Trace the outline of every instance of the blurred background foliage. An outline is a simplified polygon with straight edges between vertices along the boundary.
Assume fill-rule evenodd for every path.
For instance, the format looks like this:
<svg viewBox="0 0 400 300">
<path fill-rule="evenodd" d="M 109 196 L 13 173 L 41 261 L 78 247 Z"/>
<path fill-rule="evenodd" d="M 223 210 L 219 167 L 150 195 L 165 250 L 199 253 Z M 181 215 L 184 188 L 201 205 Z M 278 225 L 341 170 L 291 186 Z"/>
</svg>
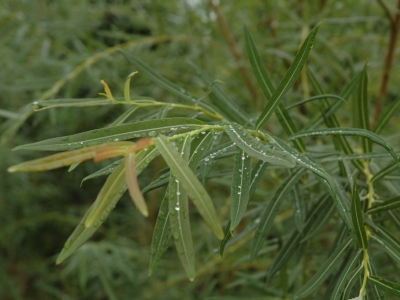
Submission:
<svg viewBox="0 0 400 300">
<path fill-rule="evenodd" d="M 318 21 L 325 20 L 318 34 L 307 65 L 313 70 L 327 93 L 339 94 L 345 84 L 368 62 L 370 100 L 372 104 L 379 92 L 385 56 L 388 48 L 390 23 L 381 1 L 372 0 L 354 1 L 307 1 L 301 0 L 255 1 L 162 0 L 2 0 L 0 4 L 0 293 L 2 299 L 199 299 L 226 295 L 283 298 L 282 292 L 263 285 L 253 274 L 268 267 L 268 254 L 278 248 L 272 243 L 263 250 L 264 255 L 250 265 L 248 261 L 250 235 L 245 235 L 234 238 L 222 261 L 217 252 L 218 243 L 205 228 L 194 211 L 191 216 L 197 256 L 197 279 L 192 283 L 188 282 L 174 250 L 167 250 L 154 274 L 148 278 L 149 251 L 152 233 L 163 191 L 154 190 L 147 195 L 151 216 L 146 220 L 136 210 L 126 194 L 97 234 L 66 262 L 56 266 L 54 262 L 64 243 L 94 199 L 105 178 L 95 179 L 80 186 L 82 178 L 100 168 L 102 164 L 84 163 L 71 173 L 65 169 L 33 174 L 6 174 L 6 167 L 42 155 L 37 153 L 9 152 L 18 145 L 106 126 L 125 110 L 119 106 L 56 109 L 30 114 L 26 110 L 33 101 L 66 98 L 94 98 L 103 90 L 99 80 L 104 78 L 116 96 L 121 96 L 125 77 L 135 70 L 115 48 L 123 48 L 144 61 L 173 82 L 200 96 L 207 88 L 187 62 L 194 62 L 213 78 L 226 82 L 222 89 L 256 118 L 265 101 L 250 71 L 244 44 L 243 24 L 248 26 L 268 69 L 277 81 L 282 78 L 302 40 Z M 139 73 L 132 80 L 131 94 L 149 96 L 161 101 L 178 101 L 173 96 Z M 224 221 L 228 210 L 230 181 L 228 177 L 208 181 L 208 187 Z M 387 95 L 382 101 L 385 108 L 398 93 L 400 76 L 397 47 Z M 313 94 L 302 76 L 287 97 L 286 102 L 295 102 Z M 253 206 L 270 194 L 280 174 L 267 175 L 256 196 Z M 319 110 L 308 104 L 292 113 L 300 128 L 306 117 Z M 162 164 L 158 159 L 140 178 L 142 187 L 155 178 Z M 343 125 L 351 126 L 352 114 L 349 105 L 339 113 Z M 327 228 L 313 249 L 320 252 L 334 228 Z M 274 117 L 269 124 L 269 130 L 278 135 L 283 134 Z M 248 217 L 242 223 L 242 231 L 255 220 L 250 206 Z M 384 134 L 398 132 L 398 124 L 391 122 Z M 386 9 L 395 14 L 395 0 L 386 0 Z M 277 224 L 277 236 L 286 234 L 283 225 Z M 23 119 L 27 118 L 16 133 L 16 120 Z M 139 120 L 146 111 L 141 110 L 133 116 Z"/>
</svg>

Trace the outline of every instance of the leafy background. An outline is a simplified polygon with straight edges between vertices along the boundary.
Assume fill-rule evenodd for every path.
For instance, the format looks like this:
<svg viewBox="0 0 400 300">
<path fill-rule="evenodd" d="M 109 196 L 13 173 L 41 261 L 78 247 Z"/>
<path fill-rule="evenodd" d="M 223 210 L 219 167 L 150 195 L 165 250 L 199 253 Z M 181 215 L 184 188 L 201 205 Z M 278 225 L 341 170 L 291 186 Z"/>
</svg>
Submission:
<svg viewBox="0 0 400 300">
<path fill-rule="evenodd" d="M 24 160 L 38 157 L 38 153 L 10 152 L 17 145 L 98 128 L 110 123 L 124 111 L 121 107 L 70 108 L 45 111 L 30 115 L 14 136 L 11 121 L 24 113 L 24 107 L 33 101 L 66 98 L 92 98 L 102 91 L 100 79 L 106 80 L 115 95 L 121 96 L 125 77 L 135 70 L 114 47 L 122 48 L 144 61 L 165 77 L 199 96 L 207 89 L 187 62 L 193 62 L 214 78 L 224 81 L 223 90 L 248 113 L 256 119 L 265 101 L 251 72 L 245 49 L 243 25 L 248 26 L 267 68 L 278 82 L 282 78 L 308 29 L 321 20 L 326 20 L 320 29 L 309 59 L 309 64 L 328 93 L 339 94 L 346 83 L 368 63 L 370 105 L 378 95 L 389 38 L 389 20 L 379 1 L 319 1 L 317 5 L 307 1 L 232 1 L 220 4 L 203 0 L 171 1 L 144 0 L 140 1 L 41 1 L 3 0 L 0 6 L 0 125 L 1 135 L 0 158 L 0 292 L 7 299 L 129 299 L 133 295 L 141 299 L 198 299 L 227 295 L 263 297 L 267 293 L 281 299 L 281 293 L 263 284 L 255 274 L 267 268 L 270 262 L 269 253 L 276 253 L 277 244 L 263 248 L 263 256 L 254 263 L 249 263 L 250 235 L 239 236 L 227 250 L 222 261 L 218 253 L 218 241 L 210 235 L 196 213 L 191 218 L 197 265 L 197 277 L 193 284 L 189 282 L 172 247 L 167 251 L 153 275 L 148 277 L 151 237 L 163 191 L 155 190 L 146 195 L 151 215 L 146 219 L 139 215 L 126 194 L 98 233 L 74 255 L 63 264 L 56 266 L 54 262 L 63 244 L 93 200 L 103 182 L 102 178 L 80 185 L 83 177 L 97 170 L 102 164 L 85 163 L 70 174 L 65 169 L 33 174 L 6 174 L 6 168 Z M 299 264 L 292 262 L 287 269 L 301 268 L 292 274 L 316 271 L 314 255 L 327 250 L 337 229 L 334 223 L 327 225 L 309 247 L 306 258 Z M 255 220 L 253 210 L 279 186 L 284 174 L 271 171 L 264 179 L 250 205 L 247 216 L 238 228 L 243 231 Z M 223 221 L 229 213 L 230 176 L 208 180 L 207 186 Z M 176 101 L 176 97 L 153 83 L 143 75 L 138 74 L 132 80 L 132 94 L 147 96 L 166 102 Z M 399 63 L 395 55 L 388 94 L 383 103 L 383 110 L 399 93 Z M 308 97 L 307 81 L 301 76 L 285 100 L 292 103 Z M 155 178 L 164 164 L 160 158 L 139 178 L 142 187 Z M 285 208 L 291 205 L 289 201 L 282 208 L 273 234 L 267 238 L 272 241 L 285 234 Z M 310 105 L 293 112 L 293 120 L 301 127 L 307 115 L 318 113 L 317 107 Z M 398 145 L 397 123 L 394 117 L 383 132 L 393 146 Z M 352 126 L 354 116 L 350 102 L 339 111 L 341 125 Z M 399 274 L 399 270 L 384 257 L 378 257 L 382 274 Z M 273 116 L 267 128 L 276 135 L 285 136 Z M 395 12 L 395 1 L 386 1 L 388 10 Z M 228 169 L 232 161 L 221 161 L 221 169 Z M 392 280 L 399 281 L 399 276 L 391 275 Z M 140 120 L 145 112 L 134 116 Z"/>
</svg>

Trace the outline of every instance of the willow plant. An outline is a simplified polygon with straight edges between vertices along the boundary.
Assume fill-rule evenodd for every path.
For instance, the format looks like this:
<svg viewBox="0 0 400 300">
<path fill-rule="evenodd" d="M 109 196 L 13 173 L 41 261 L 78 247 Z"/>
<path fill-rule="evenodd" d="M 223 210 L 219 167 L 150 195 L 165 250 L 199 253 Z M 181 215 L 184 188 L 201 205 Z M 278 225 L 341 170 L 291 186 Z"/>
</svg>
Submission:
<svg viewBox="0 0 400 300">
<path fill-rule="evenodd" d="M 217 240 L 221 240 L 220 253 L 223 254 L 225 247 L 245 215 L 249 203 L 267 170 L 274 170 L 286 175 L 271 198 L 267 199 L 259 215 L 246 230 L 255 230 L 251 245 L 250 261 L 256 260 L 271 231 L 282 204 L 290 195 L 293 200 L 294 228 L 287 228 L 288 234 L 265 274 L 268 282 L 279 271 L 284 272 L 288 262 L 294 255 L 305 256 L 308 243 L 329 222 L 335 222 L 339 228 L 327 254 L 321 254 L 322 264 L 314 275 L 309 277 L 303 286 L 289 291 L 294 299 L 304 298 L 322 289 L 328 299 L 366 299 L 384 299 L 384 293 L 400 296 L 400 285 L 381 277 L 380 266 L 374 264 L 374 257 L 386 253 L 395 264 L 400 264 L 400 245 L 392 229 L 400 224 L 400 218 L 396 210 L 400 205 L 400 197 L 384 178 L 399 167 L 398 153 L 379 135 L 400 103 L 397 99 L 371 131 L 367 101 L 367 71 L 366 67 L 349 82 L 340 95 L 326 94 L 311 70 L 307 70 L 308 80 L 318 95 L 286 107 L 282 100 L 298 78 L 305 65 L 320 24 L 316 24 L 303 43 L 281 82 L 276 86 L 264 66 L 251 35 L 245 27 L 246 48 L 254 75 L 267 101 L 264 109 L 255 119 L 251 118 L 215 85 L 214 81 L 196 66 L 192 65 L 199 76 L 210 87 L 204 95 L 197 97 L 163 77 L 139 59 L 122 51 L 127 60 L 141 73 L 182 99 L 184 104 L 159 102 L 149 97 L 130 97 L 130 79 L 136 72 L 129 75 L 126 81 L 123 98 L 114 98 L 107 84 L 103 81 L 105 99 L 50 100 L 32 103 L 37 111 L 58 107 L 105 105 L 125 105 L 129 107 L 120 117 L 107 127 L 19 146 L 13 150 L 34 150 L 57 151 L 61 153 L 11 166 L 9 172 L 43 171 L 68 166 L 72 169 L 85 160 L 97 161 L 122 156 L 106 167 L 88 176 L 84 180 L 102 176 L 108 176 L 96 199 L 65 244 L 57 260 L 58 265 L 71 255 L 95 233 L 127 189 L 139 212 L 145 216 L 149 214 L 143 193 L 166 185 L 165 195 L 160 204 L 152 241 L 149 273 L 152 273 L 172 238 L 183 266 L 190 281 L 195 279 L 195 254 L 189 216 L 189 198 Z M 207 189 L 207 179 L 216 162 L 223 159 L 232 159 L 230 216 L 228 220 L 221 220 Z M 301 131 L 296 128 L 289 111 L 293 107 L 317 100 L 322 113 L 311 118 Z M 160 154 L 165 161 L 169 169 L 141 191 L 136 177 Z M 357 128 L 341 127 L 335 114 L 352 93 L 356 95 L 355 108 L 358 114 Z M 286 141 L 270 133 L 264 128 L 274 113 L 283 129 L 289 137 Z M 137 110 L 145 107 L 153 112 L 146 120 L 130 123 L 128 118 Z M 307 149 L 305 139 L 315 141 L 314 137 L 331 147 L 321 151 Z M 391 196 L 379 195 L 375 188 L 378 182 L 389 185 Z M 167 117 L 170 110 L 174 110 L 179 117 Z M 373 144 L 380 146 L 384 151 L 374 151 Z M 388 158 L 393 161 L 384 166 Z M 224 232 L 221 224 L 226 224 Z"/>
</svg>

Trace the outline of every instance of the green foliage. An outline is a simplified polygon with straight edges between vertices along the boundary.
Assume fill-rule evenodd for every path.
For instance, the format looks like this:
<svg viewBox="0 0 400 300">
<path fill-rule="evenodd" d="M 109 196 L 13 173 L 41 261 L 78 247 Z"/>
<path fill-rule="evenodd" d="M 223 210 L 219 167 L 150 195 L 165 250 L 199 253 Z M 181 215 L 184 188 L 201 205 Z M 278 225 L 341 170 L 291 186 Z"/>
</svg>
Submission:
<svg viewBox="0 0 400 300">
<path fill-rule="evenodd" d="M 58 257 L 54 257 L 59 241 L 47 245 L 43 278 L 22 293 L 11 272 L 19 258 L 14 256 L 0 273 L 7 297 L 21 299 L 33 288 L 35 298 L 129 299 L 133 295 L 141 299 L 172 299 L 177 297 L 195 299 L 348 299 L 380 299 L 400 295 L 399 189 L 397 184 L 399 163 L 395 136 L 384 136 L 400 102 L 399 96 L 373 123 L 369 100 L 371 91 L 376 90 L 373 63 L 365 64 L 366 55 L 357 43 L 355 52 L 345 53 L 327 39 L 324 27 L 339 21 L 330 18 L 323 23 L 293 21 L 303 29 L 300 43 L 281 44 L 298 36 L 297 32 L 283 31 L 268 44 L 249 21 L 243 31 L 236 32 L 258 86 L 253 88 L 247 83 L 254 79 L 241 69 L 245 59 L 237 59 L 238 65 L 215 71 L 212 56 L 228 55 L 226 49 L 221 51 L 217 36 L 206 47 L 214 48 L 218 53 L 198 51 L 204 40 L 191 37 L 194 32 L 204 33 L 194 25 L 186 35 L 167 35 L 162 10 L 178 11 L 175 3 L 168 1 L 148 15 L 153 25 L 141 13 L 134 23 L 117 21 L 115 26 L 132 26 L 128 31 L 114 32 L 112 28 L 102 31 L 100 25 L 91 29 L 93 37 L 66 35 L 63 47 L 74 47 L 82 52 L 77 58 L 67 51 L 65 67 L 71 71 L 52 87 L 45 76 L 42 95 L 33 95 L 36 100 L 14 113 L 21 104 L 0 110 L 0 117 L 8 120 L 1 127 L 1 142 L 14 151 L 3 165 L 10 173 L 47 171 L 70 166 L 67 173 L 4 175 L 4 185 L 14 186 L 7 198 L 18 199 L 7 207 L 22 210 L 21 217 L 10 213 L 0 236 L 1 246 L 9 257 L 22 241 L 35 236 L 19 229 L 25 227 L 32 231 L 38 226 L 36 236 L 50 234 L 40 226 L 47 222 L 59 222 L 51 236 L 59 235 L 67 240 Z M 214 4 L 185 2 L 186 11 L 192 15 L 194 24 L 201 24 Z M 85 184 L 78 197 L 84 204 L 71 202 L 73 189 L 68 185 L 66 192 L 61 187 L 73 177 Z M 52 211 L 57 194 L 64 211 L 50 215 L 40 206 L 34 207 L 33 200 L 47 199 Z M 52 151 L 63 152 L 23 162 L 18 155 L 22 149 L 30 160 L 34 151 Z M 44 4 L 50 8 L 79 13 L 80 1 L 74 8 L 60 0 L 60 4 Z M 31 203 L 23 202 L 23 192 L 41 184 Z M 126 32 L 148 30 L 157 34 L 132 39 Z M 109 81 L 114 93 L 124 96 L 114 97 L 108 84 L 101 80 L 105 92 L 94 98 L 102 77 Z M 270 4 L 264 7 L 275 5 L 278 17 L 292 11 L 285 4 Z M 107 13 L 124 18 L 125 4 L 121 3 Z M 154 0 L 135 5 L 135 11 L 149 12 Z M 58 61 L 49 54 L 43 39 L 42 50 L 46 63 Z M 354 24 L 356 32 L 363 29 L 353 15 L 341 20 Z M 117 53 L 110 62 L 92 70 L 90 66 Z M 103 48 L 98 54 L 90 52 L 91 43 L 100 43 Z M 90 81 L 74 80 L 84 70 L 90 75 Z M 260 11 L 258 5 L 248 4 L 247 11 Z M 224 89 L 213 79 L 217 76 L 225 81 Z M 63 274 L 56 279 L 49 278 L 59 270 Z M 180 59 L 181 55 L 192 60 L 188 64 Z M 31 91 L 38 93 L 38 79 Z M 231 40 L 229 51 L 237 53 Z M 237 68 L 241 71 L 242 79 L 234 74 Z M 354 4 L 349 2 L 346 10 L 352 11 Z M 86 205 L 90 197 L 95 199 L 90 207 Z M 306 5 L 305 15 L 314 9 Z M 37 209 L 37 218 L 28 212 Z M 273 54 L 260 52 L 274 48 Z M 35 137 L 27 137 L 34 127 Z M 92 159 L 99 165 L 83 162 Z M 214 18 L 222 18 L 216 9 Z M 261 91 L 266 101 L 257 96 Z M 127 202 L 128 193 L 134 204 Z M 177 270 L 178 260 L 183 267 Z"/>
</svg>

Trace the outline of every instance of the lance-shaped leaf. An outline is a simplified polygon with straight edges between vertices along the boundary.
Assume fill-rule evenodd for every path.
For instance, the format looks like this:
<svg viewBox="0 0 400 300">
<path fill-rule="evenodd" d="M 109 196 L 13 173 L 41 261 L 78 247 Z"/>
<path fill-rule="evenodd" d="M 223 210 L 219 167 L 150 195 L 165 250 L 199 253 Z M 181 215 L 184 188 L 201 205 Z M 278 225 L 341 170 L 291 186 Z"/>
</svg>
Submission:
<svg viewBox="0 0 400 300">
<path fill-rule="evenodd" d="M 400 284 L 395 283 L 385 279 L 375 276 L 369 276 L 368 278 L 368 282 L 389 293 L 398 297 L 400 297 Z"/>
<path fill-rule="evenodd" d="M 400 243 L 399 243 L 397 238 L 394 236 L 382 226 L 377 225 L 377 227 L 378 231 L 376 233 L 372 233 L 371 236 L 373 240 L 373 241 L 377 242 L 386 253 L 388 253 L 390 257 L 398 263 L 400 263 Z"/>
<path fill-rule="evenodd" d="M 384 128 L 385 128 L 388 122 L 393 115 L 399 107 L 400 105 L 400 97 L 399 95 L 388 108 L 386 112 L 382 114 L 375 127 L 373 131 L 377 134 L 380 134 L 383 129 Z"/>
<path fill-rule="evenodd" d="M 353 256 L 349 258 L 347 262 L 345 267 L 341 270 L 340 271 L 340 276 L 336 283 L 335 287 L 332 293 L 331 294 L 330 300 L 341 300 L 341 296 L 346 283 L 347 278 L 349 277 L 351 273 L 356 267 L 359 262 L 362 252 L 360 248 Z M 352 251 L 353 250 L 348 251 L 351 253 Z"/>
<path fill-rule="evenodd" d="M 367 285 L 367 289 L 371 291 L 374 297 L 374 299 L 381 300 L 386 300 L 386 298 L 382 291 L 375 285 L 370 283 L 368 284 Z M 370 278 L 372 276 L 376 276 L 376 270 L 371 260 L 368 265 L 369 274 Z"/>
<path fill-rule="evenodd" d="M 313 206 L 310 211 L 307 215 L 305 223 L 302 232 L 295 230 L 288 239 L 280 250 L 276 257 L 274 259 L 268 271 L 267 278 L 272 278 L 276 272 L 280 270 L 287 262 L 291 258 L 293 254 L 299 247 L 300 241 L 304 235 L 316 225 L 317 216 L 324 214 L 330 209 L 326 202 L 331 201 L 328 193 L 326 195 L 319 199 Z"/>
<path fill-rule="evenodd" d="M 50 170 L 58 168 L 64 167 L 87 160 L 95 158 L 97 150 L 113 147 L 118 147 L 125 148 L 134 144 L 131 142 L 119 142 L 117 143 L 107 143 L 102 145 L 94 146 L 83 149 L 76 150 L 64 152 L 33 160 L 22 163 L 8 168 L 8 172 L 34 172 Z"/>
<path fill-rule="evenodd" d="M 367 88 L 368 84 L 367 67 L 365 63 L 362 73 L 361 71 L 361 76 L 359 84 L 357 104 L 357 109 L 359 116 L 359 127 L 366 130 L 370 131 L 369 117 L 368 104 L 368 97 Z M 364 153 L 372 152 L 372 145 L 370 139 L 363 139 L 362 144 L 363 142 L 363 149 Z"/>
<path fill-rule="evenodd" d="M 267 145 L 262 143 L 258 140 L 252 136 L 243 127 L 236 123 L 231 123 L 226 127 L 225 131 L 238 147 L 244 151 L 249 155 L 258 159 L 264 161 L 271 163 L 272 165 L 276 165 L 290 168 L 294 166 L 294 159 L 287 154 L 281 151 L 274 149 L 271 145 Z"/>
<path fill-rule="evenodd" d="M 300 132 L 293 135 L 288 139 L 291 140 L 306 137 L 315 136 L 334 135 L 357 136 L 369 139 L 373 142 L 378 144 L 387 150 L 388 152 L 393 158 L 397 163 L 398 161 L 397 156 L 392 147 L 383 139 L 379 136 L 372 132 L 363 129 L 353 128 L 325 128 L 327 129 L 309 130 Z"/>
<path fill-rule="evenodd" d="M 100 216 L 108 205 L 108 202 L 115 193 L 124 193 L 126 189 L 122 189 L 118 181 L 112 179 L 108 179 L 98 195 L 96 199 L 93 207 L 90 211 L 85 220 L 85 226 L 88 227 L 92 226 L 94 223 Z M 144 149 L 137 153 L 136 158 L 136 175 L 138 176 L 145 167 L 159 154 L 157 149 L 153 148 L 149 150 Z M 116 172 L 114 171 L 110 176 L 111 176 Z M 125 175 L 125 168 L 124 166 L 124 175 Z M 125 176 L 123 177 L 126 182 Z"/>
<path fill-rule="evenodd" d="M 249 198 L 251 159 L 241 148 L 237 148 L 237 150 L 234 163 L 232 180 L 231 191 L 230 219 L 231 221 L 230 230 L 233 231 L 239 223 L 243 216 L 246 211 Z"/>
<path fill-rule="evenodd" d="M 298 299 L 303 298 L 309 295 L 314 292 L 333 271 L 340 261 L 345 254 L 348 248 L 352 242 L 350 238 L 347 238 L 322 265 L 314 276 L 301 288 L 297 291 L 293 299 Z"/>
<path fill-rule="evenodd" d="M 306 169 L 299 168 L 288 176 L 278 189 L 274 194 L 274 195 L 268 203 L 261 217 L 261 219 L 254 236 L 252 241 L 251 254 L 251 261 L 253 261 L 257 255 L 263 244 L 267 235 L 273 224 L 274 219 L 279 210 L 279 208 L 283 201 L 286 197 L 291 191 L 295 185 L 304 173 Z"/>
<path fill-rule="evenodd" d="M 246 40 L 246 47 L 249 58 L 253 72 L 256 78 L 259 85 L 268 101 L 270 101 L 272 95 L 275 89 L 271 79 L 268 74 L 260 57 L 254 42 L 247 28 L 245 26 L 244 29 Z M 276 114 L 279 122 L 284 130 L 286 134 L 291 135 L 298 131 L 294 123 L 288 113 L 283 103 L 279 103 L 276 110 Z M 296 140 L 295 146 L 300 152 L 305 153 L 305 147 L 304 143 L 300 140 Z"/>
<path fill-rule="evenodd" d="M 168 197 L 169 193 L 168 188 L 166 193 L 161 203 L 159 210 L 158 215 L 153 234 L 152 238 L 151 251 L 149 271 L 149 276 L 151 276 L 162 255 L 168 247 L 169 242 L 171 238 L 171 231 L 169 219 L 169 201 Z"/>
<path fill-rule="evenodd" d="M 123 160 L 120 165 L 117 167 L 107 179 L 98 196 L 70 237 L 68 239 L 56 262 L 58 264 L 60 263 L 68 257 L 89 239 L 96 231 L 108 216 L 126 190 L 127 189 L 125 177 L 125 164 Z M 136 172 L 138 176 L 147 166 L 154 157 L 158 155 L 158 151 L 154 149 L 150 151 L 141 150 L 136 156 Z M 90 215 L 94 215 L 92 219 L 87 225 L 87 221 Z M 100 205 L 102 208 L 98 209 Z"/>
<path fill-rule="evenodd" d="M 364 266 L 362 265 L 359 266 L 359 267 L 352 272 L 347 283 L 345 287 L 342 295 L 342 299 L 350 299 L 350 293 L 353 287 L 357 280 L 360 280 L 361 278 L 362 271 L 364 270 Z M 358 297 L 353 299 L 357 300 L 363 300 Z"/>
<path fill-rule="evenodd" d="M 183 159 L 170 143 L 165 136 L 160 135 L 155 141 L 155 145 L 169 166 L 174 175 L 182 185 L 183 189 L 186 191 L 206 223 L 214 233 L 218 239 L 223 239 L 224 235 L 215 210 L 214 206 L 210 197 L 195 175 L 190 169 Z"/>
<path fill-rule="evenodd" d="M 397 163 L 390 163 L 389 165 L 383 168 L 377 173 L 372 177 L 371 182 L 372 183 L 385 177 L 385 176 L 398 169 L 399 167 Z"/>
<path fill-rule="evenodd" d="M 169 216 L 172 233 L 176 248 L 182 264 L 190 281 L 193 281 L 195 276 L 195 265 L 193 244 L 189 218 L 189 214 L 188 197 L 186 191 L 182 188 L 179 180 L 171 173 L 168 191 L 169 189 Z M 190 137 L 188 134 L 183 141 L 177 141 L 177 149 L 186 164 L 187 164 L 190 152 Z"/>
<path fill-rule="evenodd" d="M 363 219 L 361 207 L 360 198 L 358 191 L 356 180 L 354 180 L 352 195 L 351 211 L 352 221 L 359 248 L 364 249 L 368 249 L 368 241 Z"/>
<path fill-rule="evenodd" d="M 148 210 L 147 205 L 144 198 L 142 194 L 137 180 L 136 169 L 136 164 L 135 160 L 136 156 L 134 151 L 133 153 L 129 153 L 125 159 L 125 165 L 126 181 L 128 188 L 129 194 L 132 200 L 141 214 L 146 217 L 148 216 Z"/>
<path fill-rule="evenodd" d="M 130 124 L 121 125 L 113 127 L 97 129 L 69 136 L 54 138 L 30 144 L 18 146 L 12 150 L 35 150 L 58 151 L 71 150 L 98 145 L 108 142 L 113 142 L 137 138 L 154 137 L 160 134 L 165 134 L 179 130 L 194 129 L 200 128 L 203 123 L 195 119 L 177 117 L 179 118 L 170 118 L 158 120 L 149 120 L 137 122 Z"/>
<path fill-rule="evenodd" d="M 372 214 L 387 211 L 392 210 L 397 208 L 400 207 L 400 196 L 398 196 L 391 199 L 375 205 L 371 207 L 368 211 L 368 214 Z"/>
<path fill-rule="evenodd" d="M 321 23 L 318 23 L 313 29 L 305 40 L 303 44 L 297 54 L 292 64 L 283 79 L 273 93 L 268 103 L 259 117 L 256 123 L 256 128 L 257 130 L 264 126 L 268 120 L 274 112 L 276 108 L 282 100 L 284 95 L 287 93 L 297 79 L 308 57 L 309 53 L 311 49 L 316 35 Z"/>
<path fill-rule="evenodd" d="M 82 179 L 81 185 L 82 185 L 84 181 L 95 178 L 103 176 L 107 176 L 111 174 L 115 169 L 118 165 L 119 166 L 123 159 L 118 159 L 120 160 L 115 161 L 107 166 L 101 169 L 90 175 L 89 175 Z"/>
<path fill-rule="evenodd" d="M 214 131 L 211 131 L 206 134 L 206 132 L 199 134 L 195 137 L 191 143 L 189 166 L 193 171 L 196 169 L 199 163 L 210 146 L 214 136 Z M 143 189 L 142 192 L 144 194 L 150 191 L 165 185 L 169 183 L 170 172 L 166 172 L 168 173 L 163 174 Z"/>
</svg>

